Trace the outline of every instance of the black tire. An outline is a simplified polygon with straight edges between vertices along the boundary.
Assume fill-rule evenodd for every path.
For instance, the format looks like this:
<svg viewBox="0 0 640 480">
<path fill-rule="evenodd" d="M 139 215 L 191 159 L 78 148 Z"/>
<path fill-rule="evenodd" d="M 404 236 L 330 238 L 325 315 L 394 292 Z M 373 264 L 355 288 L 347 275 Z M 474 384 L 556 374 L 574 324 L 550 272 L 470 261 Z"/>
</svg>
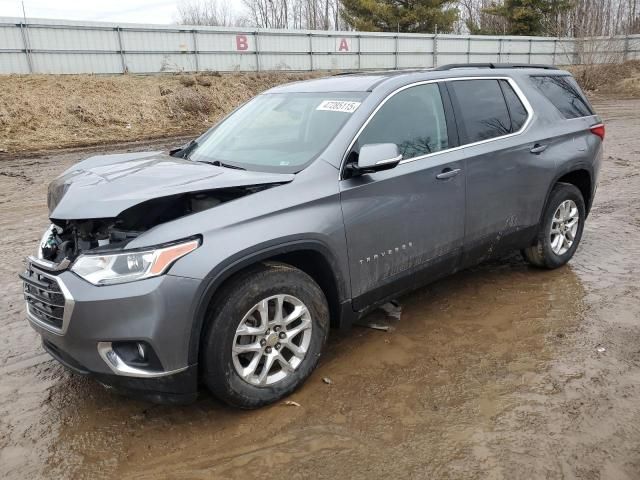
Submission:
<svg viewBox="0 0 640 480">
<path fill-rule="evenodd" d="M 330 325 L 329 309 L 325 295 L 315 281 L 307 274 L 286 264 L 269 263 L 258 265 L 237 275 L 216 294 L 218 300 L 211 311 L 203 340 L 201 360 L 204 383 L 215 396 L 230 405 L 245 409 L 257 408 L 277 401 L 290 394 L 303 383 L 315 368 L 327 339 Z M 244 316 L 261 300 L 279 294 L 292 295 L 304 303 L 310 313 L 312 323 L 310 343 L 305 357 L 295 370 L 286 377 L 272 385 L 258 386 L 253 385 L 243 379 L 234 368 L 232 350 L 235 340 L 236 330 Z"/>
<path fill-rule="evenodd" d="M 537 267 L 549 269 L 555 269 L 567 263 L 573 256 L 580 242 L 583 232 L 586 215 L 585 203 L 582 195 L 579 189 L 571 184 L 557 183 L 551 193 L 544 211 L 535 243 L 531 246 L 522 250 L 523 257 L 531 264 Z M 554 214 L 563 201 L 573 200 L 578 208 L 579 218 L 578 228 L 571 247 L 561 255 L 556 254 L 553 250 L 551 244 L 550 234 L 552 226 L 552 221 Z"/>
</svg>

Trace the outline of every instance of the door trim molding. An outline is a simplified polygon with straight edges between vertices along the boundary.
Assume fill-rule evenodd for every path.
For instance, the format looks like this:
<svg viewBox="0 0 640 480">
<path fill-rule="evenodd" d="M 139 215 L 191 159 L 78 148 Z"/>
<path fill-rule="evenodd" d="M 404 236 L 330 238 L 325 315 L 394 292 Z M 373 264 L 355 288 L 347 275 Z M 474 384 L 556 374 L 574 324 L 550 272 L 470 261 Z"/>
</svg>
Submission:
<svg viewBox="0 0 640 480">
<path fill-rule="evenodd" d="M 460 145 L 428 154 L 401 160 L 398 164 L 403 164 L 467 148 L 516 136 L 522 134 L 529 126 L 533 118 L 534 111 L 529 101 L 517 83 L 513 78 L 506 76 L 497 76 L 452 77 L 450 78 L 427 80 L 415 82 L 400 87 L 387 95 L 378 105 L 363 124 L 358 130 L 343 155 L 339 170 L 339 180 L 344 180 L 344 173 L 347 156 L 362 132 L 376 114 L 388 100 L 397 94 L 407 89 L 417 86 L 429 84 L 458 81 L 481 80 L 504 80 L 509 83 L 527 111 L 528 116 L 522 127 L 518 131 L 497 137 L 467 144 Z"/>
</svg>

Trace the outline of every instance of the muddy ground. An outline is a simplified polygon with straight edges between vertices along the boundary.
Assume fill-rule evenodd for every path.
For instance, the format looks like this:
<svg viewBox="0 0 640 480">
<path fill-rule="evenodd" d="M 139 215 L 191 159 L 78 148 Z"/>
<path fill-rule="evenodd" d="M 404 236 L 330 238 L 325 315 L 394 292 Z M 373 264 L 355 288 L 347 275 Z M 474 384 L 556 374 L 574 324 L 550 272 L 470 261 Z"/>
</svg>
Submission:
<svg viewBox="0 0 640 480">
<path fill-rule="evenodd" d="M 320 366 L 303 388 L 291 397 L 300 407 L 281 404 L 249 412 L 226 408 L 204 393 L 195 405 L 184 407 L 154 406 L 114 395 L 90 380 L 69 374 L 42 351 L 37 337 L 24 318 L 18 273 L 23 256 L 31 253 L 47 223 L 45 201 L 46 182 L 87 153 L 78 152 L 39 158 L 5 158 L 0 164 L 0 226 L 3 242 L 0 252 L 1 324 L 0 347 L 0 478 L 314 478 L 457 478 L 640 479 L 640 114 L 640 100 L 599 100 L 595 104 L 607 122 L 606 159 L 596 200 L 580 248 L 570 265 L 552 272 L 528 268 L 516 254 L 456 275 L 400 299 L 403 315 L 392 333 L 356 327 L 348 333 L 333 335 Z"/>
</svg>

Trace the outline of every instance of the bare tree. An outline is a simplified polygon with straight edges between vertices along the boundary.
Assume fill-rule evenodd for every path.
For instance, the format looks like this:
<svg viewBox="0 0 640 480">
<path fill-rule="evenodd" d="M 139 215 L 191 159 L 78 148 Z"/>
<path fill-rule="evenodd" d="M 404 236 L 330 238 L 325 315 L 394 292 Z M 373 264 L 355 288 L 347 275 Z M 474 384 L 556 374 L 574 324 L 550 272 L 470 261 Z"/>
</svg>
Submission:
<svg viewBox="0 0 640 480">
<path fill-rule="evenodd" d="M 244 8 L 246 16 L 240 16 L 231 7 L 233 0 L 181 0 L 178 9 L 178 21 L 183 24 L 231 26 L 240 25 L 248 25 L 259 28 L 284 28 L 330 30 L 348 29 L 341 16 L 341 0 L 244 0 L 240 2 Z M 609 36 L 640 33 L 640 0 L 572 0 L 570 9 L 561 12 L 556 10 L 543 17 L 544 34 L 550 36 L 568 36 L 580 38 L 590 36 Z M 502 4 L 504 0 L 458 0 L 458 9 L 461 17 L 455 28 L 456 33 L 489 34 L 505 34 L 508 26 L 504 18 L 486 13 L 489 7 Z M 549 0 L 549 4 L 558 3 L 566 3 L 567 0 Z M 398 0 L 399 8 L 407 0 Z"/>
<path fill-rule="evenodd" d="M 574 7 L 563 20 L 565 33 L 576 37 L 593 36 L 608 36 L 638 33 L 638 25 L 639 21 L 638 14 L 638 7 L 640 0 L 575 0 Z"/>
<path fill-rule="evenodd" d="M 340 0 L 242 0 L 252 25 L 261 28 L 287 28 L 333 30 L 338 28 L 340 24 Z"/>
<path fill-rule="evenodd" d="M 459 0 L 458 7 L 460 18 L 457 26 L 455 29 L 458 33 L 485 34 L 489 33 L 494 34 L 501 34 L 505 32 L 507 25 L 503 18 L 493 15 L 486 14 L 485 10 L 498 2 L 491 0 Z"/>
<path fill-rule="evenodd" d="M 640 33 L 640 0 L 572 0 L 570 8 L 565 9 L 550 8 L 551 13 L 544 15 L 542 22 L 544 26 L 544 34 L 550 36 L 567 36 L 579 38 L 589 36 L 608 36 Z M 485 13 L 487 8 L 496 5 L 501 5 L 504 0 L 459 0 L 458 5 L 460 16 L 460 21 L 456 29 L 460 33 L 489 33 L 500 34 L 507 28 L 503 18 Z M 550 0 L 548 3 L 550 7 L 566 2 L 566 0 Z"/>
<path fill-rule="evenodd" d="M 241 17 L 236 16 L 228 0 L 181 0 L 177 8 L 177 16 L 178 23 L 188 25 L 227 26 L 240 26 L 246 24 L 246 20 Z"/>
<path fill-rule="evenodd" d="M 243 0 L 243 4 L 247 10 L 252 25 L 261 28 L 289 28 L 289 0 Z"/>
</svg>

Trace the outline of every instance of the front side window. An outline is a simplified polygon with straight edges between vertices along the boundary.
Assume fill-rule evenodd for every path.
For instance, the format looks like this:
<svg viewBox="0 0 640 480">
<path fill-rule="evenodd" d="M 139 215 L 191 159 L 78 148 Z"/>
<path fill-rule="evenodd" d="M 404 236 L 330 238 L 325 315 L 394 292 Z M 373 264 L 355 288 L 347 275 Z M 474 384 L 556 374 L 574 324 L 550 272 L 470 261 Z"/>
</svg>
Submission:
<svg viewBox="0 0 640 480">
<path fill-rule="evenodd" d="M 392 143 L 397 144 L 404 159 L 413 158 L 432 153 L 448 148 L 449 144 L 445 114 L 441 96 L 437 84 L 425 84 L 408 88 L 397 93 L 388 99 L 376 113 L 360 135 L 355 146 L 354 151 L 367 144 L 382 143 Z"/>
<path fill-rule="evenodd" d="M 512 132 L 512 124 L 508 109 L 498 80 L 460 80 L 449 83 L 449 89 L 456 112 L 456 116 L 461 144 L 467 144 L 503 136 Z"/>
<path fill-rule="evenodd" d="M 569 76 L 532 76 L 531 79 L 540 91 L 560 112 L 567 119 L 589 116 L 594 115 L 593 111 L 588 102 L 582 94 L 575 80 Z"/>
<path fill-rule="evenodd" d="M 303 169 L 321 153 L 349 118 L 359 107 L 367 93 L 360 92 L 326 92 L 322 93 L 279 93 L 259 95 L 239 109 L 200 139 L 200 144 L 189 156 L 190 160 L 224 164 L 249 170 L 282 173 L 294 173 Z"/>
</svg>

